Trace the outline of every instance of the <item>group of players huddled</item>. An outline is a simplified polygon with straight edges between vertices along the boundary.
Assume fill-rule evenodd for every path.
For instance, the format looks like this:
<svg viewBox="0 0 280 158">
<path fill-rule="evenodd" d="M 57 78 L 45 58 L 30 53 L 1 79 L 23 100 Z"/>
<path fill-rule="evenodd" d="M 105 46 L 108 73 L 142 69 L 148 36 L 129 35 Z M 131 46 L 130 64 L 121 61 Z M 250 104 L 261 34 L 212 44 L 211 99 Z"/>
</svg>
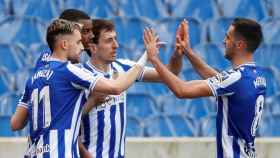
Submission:
<svg viewBox="0 0 280 158">
<path fill-rule="evenodd" d="M 163 43 L 152 28 L 143 29 L 143 41 L 146 50 L 137 62 L 126 59 L 118 59 L 116 51 L 119 46 L 117 39 L 117 35 L 114 24 L 111 20 L 103 19 L 91 19 L 85 12 L 75 9 L 67 9 L 62 12 L 59 18 L 52 21 L 46 31 L 46 40 L 50 49 L 42 53 L 26 83 L 25 89 L 14 114 L 11 119 L 11 129 L 18 130 L 24 128 L 28 122 L 30 127 L 29 144 L 25 157 L 60 158 L 125 158 L 126 124 L 126 90 L 135 82 L 164 82 L 178 98 L 191 98 L 213 96 L 217 97 L 217 134 L 216 138 L 217 144 L 217 158 L 256 158 L 255 143 L 255 134 L 261 118 L 264 104 L 266 85 L 266 81 L 260 69 L 253 61 L 253 54 L 263 40 L 261 26 L 253 20 L 242 18 L 235 18 L 228 30 L 224 40 L 225 52 L 224 56 L 231 62 L 233 68 L 223 71 L 218 71 L 205 63 L 191 48 L 189 38 L 189 26 L 187 21 L 183 20 L 177 27 L 174 51 L 167 65 L 163 65 L 159 58 L 159 49 Z M 181 70 L 184 55 L 188 59 L 197 73 L 201 76 L 202 80 L 184 81 L 177 77 Z M 88 61 L 80 64 L 80 53 L 86 53 L 90 57 Z M 148 60 L 154 67 L 144 66 Z"/>
</svg>

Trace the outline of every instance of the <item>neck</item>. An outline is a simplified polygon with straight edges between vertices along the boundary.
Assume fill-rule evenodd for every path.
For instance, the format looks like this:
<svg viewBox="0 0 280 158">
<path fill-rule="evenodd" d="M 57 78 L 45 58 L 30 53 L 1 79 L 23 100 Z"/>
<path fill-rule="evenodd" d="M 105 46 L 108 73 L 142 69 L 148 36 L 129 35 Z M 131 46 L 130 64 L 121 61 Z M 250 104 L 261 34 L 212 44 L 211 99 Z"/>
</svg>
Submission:
<svg viewBox="0 0 280 158">
<path fill-rule="evenodd" d="M 249 63 L 250 62 L 254 62 L 253 57 L 253 53 L 247 52 L 243 52 L 245 53 L 241 53 L 232 58 L 231 63 L 232 63 L 232 67 L 235 68 L 243 64 Z"/>
<path fill-rule="evenodd" d="M 91 64 L 93 65 L 98 69 L 103 72 L 108 72 L 110 67 L 110 64 L 107 63 L 96 58 L 97 57 L 92 57 L 90 60 Z"/>
<path fill-rule="evenodd" d="M 67 61 L 67 57 L 63 51 L 54 50 L 51 56 L 51 58 L 54 58 L 58 59 L 62 61 Z"/>
</svg>

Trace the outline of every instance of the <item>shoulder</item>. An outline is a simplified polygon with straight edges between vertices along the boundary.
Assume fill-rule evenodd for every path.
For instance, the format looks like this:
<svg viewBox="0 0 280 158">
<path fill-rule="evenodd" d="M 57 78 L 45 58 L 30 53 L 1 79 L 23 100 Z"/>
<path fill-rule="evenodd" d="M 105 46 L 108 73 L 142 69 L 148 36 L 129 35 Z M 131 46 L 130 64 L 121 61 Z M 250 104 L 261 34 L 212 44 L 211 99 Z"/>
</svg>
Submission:
<svg viewBox="0 0 280 158">
<path fill-rule="evenodd" d="M 127 71 L 129 69 L 134 65 L 135 65 L 135 62 L 131 60 L 125 59 L 118 59 L 112 63 L 113 68 L 115 68 L 117 70 Z"/>
<path fill-rule="evenodd" d="M 241 70 L 236 70 L 230 69 L 232 70 L 224 71 L 223 71 L 219 73 L 215 76 L 211 78 L 207 79 L 212 83 L 219 84 L 223 87 L 226 87 L 233 84 L 237 82 L 241 79 L 242 75 L 243 74 L 239 71 Z"/>
</svg>

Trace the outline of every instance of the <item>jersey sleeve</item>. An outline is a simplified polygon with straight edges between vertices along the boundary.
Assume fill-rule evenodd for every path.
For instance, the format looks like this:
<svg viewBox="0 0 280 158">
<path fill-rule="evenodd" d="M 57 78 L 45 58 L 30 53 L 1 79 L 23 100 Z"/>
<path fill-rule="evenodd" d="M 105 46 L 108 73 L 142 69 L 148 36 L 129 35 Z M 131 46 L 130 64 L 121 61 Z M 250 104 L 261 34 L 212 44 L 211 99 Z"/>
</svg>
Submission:
<svg viewBox="0 0 280 158">
<path fill-rule="evenodd" d="M 122 67 L 122 68 L 125 72 L 127 71 L 136 64 L 136 62 L 131 60 L 123 59 L 117 59 L 119 60 L 115 61 L 118 65 Z M 136 80 L 137 81 L 142 81 L 143 79 L 143 78 L 145 71 L 149 69 L 153 69 L 153 68 L 145 66 L 143 70 Z"/>
<path fill-rule="evenodd" d="M 241 73 L 240 71 L 236 71 L 230 70 L 232 71 L 224 71 L 220 73 L 213 77 L 209 78 L 206 80 L 214 96 L 227 96 L 232 95 L 236 92 L 238 85 L 237 87 L 238 82 L 241 78 Z"/>
<path fill-rule="evenodd" d="M 31 99 L 31 78 L 29 78 L 26 83 L 25 88 L 22 95 L 20 99 L 19 98 L 18 106 L 21 106 L 28 109 L 28 105 Z"/>
<path fill-rule="evenodd" d="M 77 89 L 92 89 L 94 88 L 97 81 L 101 76 L 92 73 L 84 68 L 81 68 L 76 66 L 72 64 L 67 64 L 67 71 L 65 75 L 66 75 L 65 77 L 70 81 L 72 86 Z"/>
</svg>

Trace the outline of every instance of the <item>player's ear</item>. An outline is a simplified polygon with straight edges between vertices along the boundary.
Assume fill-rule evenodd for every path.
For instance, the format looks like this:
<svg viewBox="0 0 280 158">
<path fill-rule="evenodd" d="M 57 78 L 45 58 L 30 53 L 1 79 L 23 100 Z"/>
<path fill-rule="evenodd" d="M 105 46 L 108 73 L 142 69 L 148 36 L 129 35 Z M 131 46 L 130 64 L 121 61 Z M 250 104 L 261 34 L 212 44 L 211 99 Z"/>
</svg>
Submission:
<svg viewBox="0 0 280 158">
<path fill-rule="evenodd" d="M 63 50 L 67 50 L 68 49 L 68 45 L 69 45 L 67 40 L 63 39 L 60 40 L 56 43 L 60 46 L 58 47 L 62 48 Z"/>
<path fill-rule="evenodd" d="M 93 43 L 89 43 L 88 46 L 89 44 L 89 48 L 91 53 L 95 53 L 97 50 L 97 45 Z"/>
</svg>

